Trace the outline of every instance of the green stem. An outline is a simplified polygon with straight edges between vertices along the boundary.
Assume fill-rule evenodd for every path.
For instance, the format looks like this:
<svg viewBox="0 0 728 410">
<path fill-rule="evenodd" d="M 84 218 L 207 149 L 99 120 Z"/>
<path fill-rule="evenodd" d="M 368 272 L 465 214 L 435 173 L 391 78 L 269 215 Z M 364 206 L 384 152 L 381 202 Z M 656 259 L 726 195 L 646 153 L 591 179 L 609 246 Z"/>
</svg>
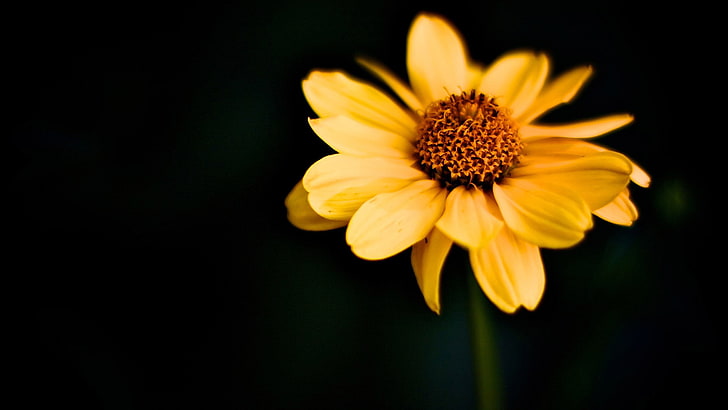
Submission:
<svg viewBox="0 0 728 410">
<path fill-rule="evenodd" d="M 496 410 L 501 409 L 500 396 L 501 390 L 498 368 L 497 352 L 491 326 L 491 322 L 486 304 L 486 299 L 473 274 L 469 268 L 468 280 L 468 290 L 470 330 L 473 359 L 475 384 L 477 404 L 477 409 L 486 410 Z"/>
</svg>

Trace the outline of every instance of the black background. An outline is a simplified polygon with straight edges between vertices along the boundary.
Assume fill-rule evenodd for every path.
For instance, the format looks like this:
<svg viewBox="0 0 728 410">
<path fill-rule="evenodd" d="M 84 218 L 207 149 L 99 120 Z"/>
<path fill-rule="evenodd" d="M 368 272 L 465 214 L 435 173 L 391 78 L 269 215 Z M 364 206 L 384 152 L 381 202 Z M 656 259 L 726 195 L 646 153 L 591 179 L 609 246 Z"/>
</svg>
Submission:
<svg viewBox="0 0 728 410">
<path fill-rule="evenodd" d="M 598 220 L 584 242 L 570 250 L 543 251 L 548 287 L 537 311 L 504 314 L 487 304 L 500 366 L 502 401 L 507 409 L 643 409 L 684 404 L 696 409 L 720 397 L 722 307 L 720 247 L 719 215 L 711 212 L 725 184 L 711 183 L 720 162 L 721 119 L 711 111 L 719 82 L 715 14 L 697 4 L 654 7 L 627 2 L 428 2 L 404 5 L 375 0 L 170 5 L 83 3 L 13 6 L 5 14 L 3 58 L 6 108 L 5 145 L 8 156 L 5 288 L 10 389 L 22 400 L 11 408 L 140 409 L 343 409 L 347 408 L 468 409 L 475 405 L 467 321 L 464 254 L 455 249 L 446 264 L 442 286 L 443 312 L 439 317 L 427 309 L 410 268 L 408 252 L 378 263 L 359 260 L 348 251 L 341 230 L 319 233 L 298 231 L 286 221 L 283 198 L 311 163 L 331 151 L 309 129 L 305 118 L 313 115 L 300 90 L 300 80 L 314 68 L 343 68 L 358 77 L 372 79 L 353 61 L 356 55 L 372 56 L 403 76 L 406 32 L 418 11 L 440 12 L 462 31 L 472 57 L 486 63 L 513 48 L 532 48 L 550 53 L 555 74 L 578 64 L 593 64 L 596 73 L 577 100 L 549 115 L 548 120 L 567 121 L 620 112 L 635 114 L 634 124 L 599 140 L 638 161 L 654 177 L 651 188 L 632 190 L 642 216 L 632 228 L 617 227 Z"/>
</svg>

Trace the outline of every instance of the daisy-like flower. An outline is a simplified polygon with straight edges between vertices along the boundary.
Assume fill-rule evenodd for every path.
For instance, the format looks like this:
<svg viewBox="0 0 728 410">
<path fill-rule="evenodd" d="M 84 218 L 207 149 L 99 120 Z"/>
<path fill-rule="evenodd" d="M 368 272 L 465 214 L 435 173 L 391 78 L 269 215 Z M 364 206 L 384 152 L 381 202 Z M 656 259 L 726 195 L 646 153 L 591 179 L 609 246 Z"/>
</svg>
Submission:
<svg viewBox="0 0 728 410">
<path fill-rule="evenodd" d="M 372 59 L 358 59 L 361 64 L 390 87 L 398 99 L 341 71 L 312 71 L 302 83 L 304 95 L 319 118 L 308 119 L 314 132 L 336 152 L 315 162 L 285 199 L 289 220 L 295 227 L 315 231 L 346 227 L 346 240 L 355 255 L 368 260 L 386 259 L 411 247 L 411 264 L 427 305 L 436 313 L 440 313 L 440 278 L 443 264 L 453 244 L 466 248 L 477 283 L 492 302 L 505 312 L 536 308 L 544 292 L 545 275 L 539 248 L 568 248 L 580 242 L 593 224 L 593 215 L 618 225 L 631 225 L 639 215 L 627 189 L 630 181 L 647 188 L 651 177 L 626 156 L 585 140 L 624 126 L 634 120 L 630 114 L 618 114 L 566 124 L 541 124 L 536 119 L 558 105 L 571 101 L 593 71 L 589 66 L 580 66 L 550 79 L 548 56 L 528 50 L 507 53 L 486 67 L 471 60 L 459 32 L 443 18 L 429 13 L 416 16 L 408 35 L 406 63 L 409 85 Z"/>
</svg>

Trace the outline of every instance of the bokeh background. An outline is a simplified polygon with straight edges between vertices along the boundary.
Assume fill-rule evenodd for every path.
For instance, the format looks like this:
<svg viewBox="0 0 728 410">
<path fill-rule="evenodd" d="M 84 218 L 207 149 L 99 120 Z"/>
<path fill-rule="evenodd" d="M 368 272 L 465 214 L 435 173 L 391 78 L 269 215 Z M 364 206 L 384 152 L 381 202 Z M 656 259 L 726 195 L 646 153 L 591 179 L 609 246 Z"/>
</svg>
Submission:
<svg viewBox="0 0 728 410">
<path fill-rule="evenodd" d="M 314 68 L 343 68 L 359 78 L 373 79 L 353 61 L 358 54 L 376 58 L 404 77 L 405 38 L 413 17 L 420 11 L 440 12 L 464 34 L 472 57 L 486 63 L 512 48 L 533 48 L 550 53 L 556 73 L 580 64 L 593 64 L 596 73 L 575 102 L 548 115 L 548 120 L 565 121 L 627 111 L 636 115 L 633 125 L 600 139 L 601 143 L 631 156 L 653 175 L 652 187 L 632 190 L 642 218 L 630 229 L 597 221 L 584 242 L 570 250 L 542 251 L 547 273 L 547 290 L 537 311 L 504 315 L 486 300 L 486 312 L 500 369 L 497 382 L 505 409 L 649 409 L 675 405 L 699 408 L 721 397 L 723 326 L 720 250 L 720 217 L 710 212 L 725 184 L 710 184 L 721 161 L 709 100 L 716 90 L 709 70 L 714 64 L 712 11 L 695 2 L 656 8 L 625 1 L 511 2 L 507 1 L 394 3 L 390 0 L 282 2 L 171 5 L 78 3 L 15 5 L 5 12 L 3 59 L 7 119 L 3 131 L 10 172 L 6 174 L 5 289 L 10 390 L 23 400 L 10 408 L 141 409 L 470 409 L 475 406 L 464 253 L 456 250 L 449 257 L 442 280 L 443 314 L 430 313 L 419 292 L 406 253 L 378 263 L 359 260 L 348 251 L 342 230 L 318 233 L 298 231 L 286 221 L 283 198 L 311 163 L 331 151 L 309 129 L 305 118 L 313 115 L 300 90 L 300 80 Z"/>
</svg>

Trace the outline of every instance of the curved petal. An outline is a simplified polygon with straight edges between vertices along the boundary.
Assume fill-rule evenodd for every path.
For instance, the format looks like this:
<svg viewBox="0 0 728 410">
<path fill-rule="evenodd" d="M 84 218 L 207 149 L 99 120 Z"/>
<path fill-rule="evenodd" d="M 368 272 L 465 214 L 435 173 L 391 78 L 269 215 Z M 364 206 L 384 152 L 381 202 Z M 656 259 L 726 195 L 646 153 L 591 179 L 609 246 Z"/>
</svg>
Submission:
<svg viewBox="0 0 728 410">
<path fill-rule="evenodd" d="M 402 100 L 407 106 L 415 112 L 421 111 L 425 108 L 422 103 L 406 83 L 401 80 L 393 73 L 385 67 L 377 62 L 366 58 L 358 58 L 357 62 L 363 66 L 387 84 Z"/>
<path fill-rule="evenodd" d="M 424 13 L 417 16 L 410 29 L 407 42 L 407 66 L 409 79 L 415 93 L 419 98 L 423 106 L 427 106 L 432 102 L 444 98 L 453 93 L 460 93 L 466 85 L 468 77 L 467 63 L 468 59 L 465 45 L 460 35 L 453 26 L 439 16 Z"/>
<path fill-rule="evenodd" d="M 528 142 L 525 146 L 524 151 L 525 156 L 524 160 L 530 162 L 532 159 L 554 157 L 569 158 L 580 157 L 598 152 L 606 151 L 606 149 L 596 144 L 577 139 L 552 137 L 554 138 L 550 138 L 536 139 Z"/>
<path fill-rule="evenodd" d="M 285 205 L 287 209 L 287 216 L 289 221 L 295 226 L 300 229 L 312 231 L 321 231 L 335 229 L 346 225 L 349 221 L 338 221 L 326 219 L 317 214 L 311 207 L 308 202 L 308 192 L 303 188 L 303 184 L 299 181 L 285 198 Z"/>
<path fill-rule="evenodd" d="M 493 194 L 501 212 L 505 225 L 521 238 L 538 246 L 549 248 L 566 248 L 577 244 L 584 236 L 586 231 L 592 227 L 591 211 L 586 202 L 573 192 L 563 187 L 542 183 L 537 184 L 521 178 L 506 178 L 502 183 L 493 185 Z"/>
<path fill-rule="evenodd" d="M 630 161 L 622 155 L 615 152 L 604 151 L 578 158 L 556 161 L 533 161 L 512 170 L 509 177 L 515 179 L 523 179 L 538 184 L 556 185 L 567 188 L 581 197 L 587 203 L 591 210 L 600 208 L 610 202 L 627 186 L 632 169 Z"/>
<path fill-rule="evenodd" d="M 472 89 L 478 89 L 482 80 L 483 75 L 485 71 L 485 66 L 477 61 L 469 60 L 467 64 L 467 80 L 465 89 L 469 90 Z"/>
<path fill-rule="evenodd" d="M 420 289 L 429 308 L 436 313 L 440 314 L 440 279 L 442 268 L 453 242 L 452 240 L 436 228 L 433 228 L 431 232 L 422 240 L 415 244 L 412 249 L 411 258 L 411 263 Z"/>
<path fill-rule="evenodd" d="M 520 113 L 516 120 L 523 124 L 527 124 L 558 105 L 571 101 L 589 78 L 593 71 L 591 66 L 581 66 L 570 70 L 553 80 L 546 83 L 542 91 L 527 109 Z"/>
<path fill-rule="evenodd" d="M 522 112 L 528 108 L 540 92 L 547 77 L 549 69 L 549 61 L 545 54 L 528 51 L 517 51 L 503 55 L 487 68 L 484 74 L 478 90 L 495 97 L 498 104 L 511 108 L 514 118 L 518 118 Z"/>
<path fill-rule="evenodd" d="M 651 184 L 651 178 L 648 173 L 632 160 L 630 159 L 632 166 L 632 172 L 630 178 L 634 183 L 641 187 L 646 188 Z"/>
<path fill-rule="evenodd" d="M 612 152 L 602 146 L 592 143 L 575 139 L 565 138 L 546 138 L 529 141 L 524 151 L 525 155 L 520 163 L 523 164 L 539 161 L 548 158 L 559 158 L 589 155 L 596 152 Z M 648 187 L 651 182 L 651 178 L 648 173 L 631 159 L 627 158 L 630 162 L 632 167 L 632 172 L 629 178 L 637 185 L 643 187 Z"/>
<path fill-rule="evenodd" d="M 399 134 L 363 123 L 344 116 L 332 116 L 315 119 L 309 119 L 310 126 L 322 140 L 339 153 L 357 156 L 377 156 L 395 158 L 412 158 L 414 153 L 414 145 L 405 137 Z"/>
<path fill-rule="evenodd" d="M 358 157 L 341 154 L 334 154 L 323 158 L 312 165 L 305 174 L 303 178 L 303 188 L 309 192 L 308 199 L 310 206 L 319 214 L 334 220 L 348 220 L 361 205 L 376 195 L 382 193 L 395 191 L 407 185 L 413 181 L 427 178 L 426 174 L 419 170 L 412 167 L 412 160 L 394 159 L 371 157 Z"/>
<path fill-rule="evenodd" d="M 486 196 L 480 188 L 468 189 L 464 186 L 458 186 L 449 193 L 447 198 L 444 212 L 441 218 L 436 222 L 436 227 L 462 246 L 469 248 L 479 248 L 487 244 L 502 227 L 504 223 L 488 211 Z"/>
<path fill-rule="evenodd" d="M 624 226 L 630 226 L 639 216 L 637 208 L 631 200 L 629 191 L 626 187 L 615 199 L 605 206 L 594 211 L 594 214 L 605 221 Z"/>
<path fill-rule="evenodd" d="M 359 121 L 386 129 L 398 134 L 412 138 L 416 131 L 417 124 L 410 114 L 401 107 L 387 95 L 370 85 L 352 78 L 341 72 L 336 72 L 312 71 L 302 83 L 303 92 L 312 109 L 321 117 L 343 115 Z"/>
<path fill-rule="evenodd" d="M 530 310 L 534 310 L 541 300 L 545 287 L 545 274 L 538 246 L 520 239 L 506 228 L 500 231 L 496 237 L 483 248 L 470 250 L 469 255 L 474 274 L 481 288 L 493 303 L 505 312 L 510 313 L 515 312 L 521 305 Z"/>
<path fill-rule="evenodd" d="M 379 194 L 363 204 L 351 219 L 346 234 L 346 239 L 352 250 L 360 258 L 372 260 L 383 259 L 394 255 L 400 252 L 426 237 L 442 214 L 445 203 L 446 192 L 435 180 L 418 180 L 395 192 Z"/>
<path fill-rule="evenodd" d="M 616 114 L 602 117 L 595 119 L 565 124 L 542 125 L 532 124 L 524 125 L 519 129 L 520 134 L 524 141 L 535 138 L 553 137 L 576 138 L 593 138 L 610 132 L 626 125 L 633 121 L 634 117 L 629 114 Z"/>
</svg>

